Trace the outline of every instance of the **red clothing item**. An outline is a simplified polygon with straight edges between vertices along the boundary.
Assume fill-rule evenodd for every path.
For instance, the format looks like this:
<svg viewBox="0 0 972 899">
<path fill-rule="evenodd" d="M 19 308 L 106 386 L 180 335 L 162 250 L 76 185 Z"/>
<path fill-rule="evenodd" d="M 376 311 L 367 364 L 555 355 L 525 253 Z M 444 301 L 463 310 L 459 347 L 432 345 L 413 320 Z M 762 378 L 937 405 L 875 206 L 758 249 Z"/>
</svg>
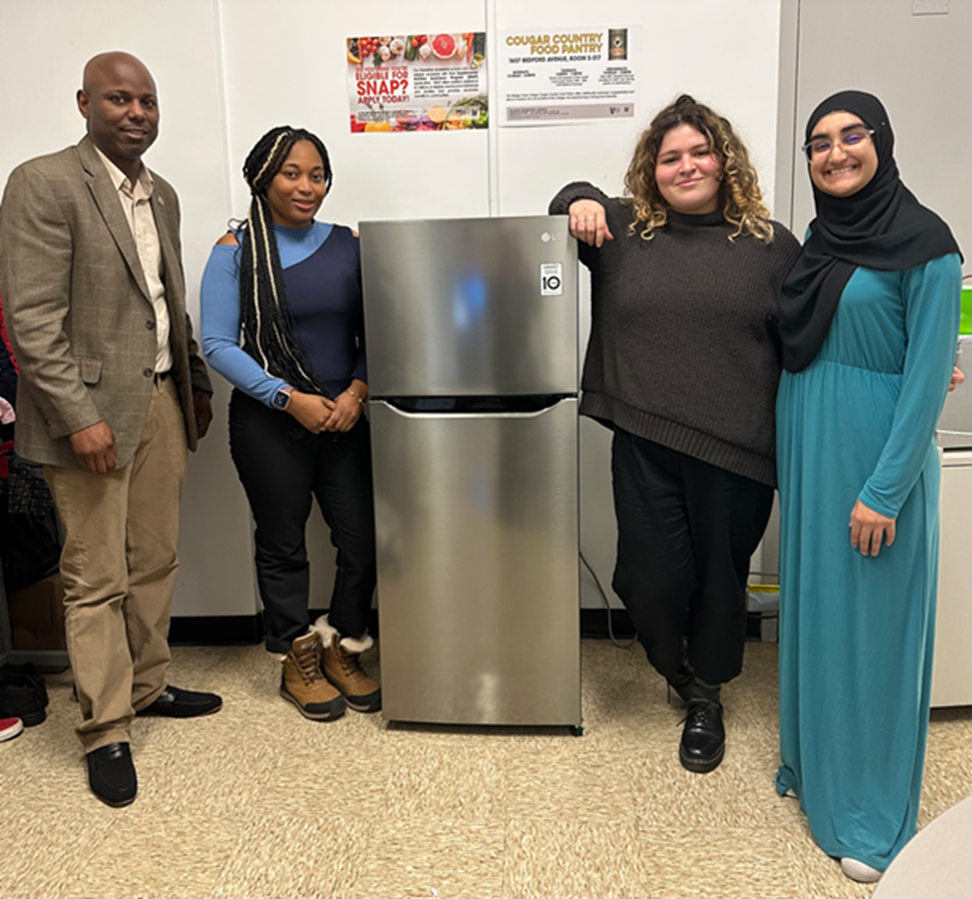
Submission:
<svg viewBox="0 0 972 899">
<path fill-rule="evenodd" d="M 5 324 L 5 320 L 3 312 L 2 297 L 0 295 L 0 337 L 13 366 L 15 371 L 19 374 L 19 369 L 10 343 Z"/>
</svg>

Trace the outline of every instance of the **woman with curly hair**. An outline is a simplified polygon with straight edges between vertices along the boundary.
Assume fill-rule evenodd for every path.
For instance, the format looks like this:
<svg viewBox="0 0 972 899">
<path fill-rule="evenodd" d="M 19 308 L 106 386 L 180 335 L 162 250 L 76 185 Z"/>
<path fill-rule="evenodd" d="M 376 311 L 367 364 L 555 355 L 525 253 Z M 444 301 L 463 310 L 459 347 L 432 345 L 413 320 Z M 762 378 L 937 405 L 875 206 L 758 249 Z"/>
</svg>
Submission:
<svg viewBox="0 0 972 899">
<path fill-rule="evenodd" d="M 639 140 L 625 180 L 626 196 L 611 199 L 589 183 L 571 183 L 550 202 L 550 214 L 566 214 L 592 280 L 592 327 L 583 374 L 581 412 L 613 429 L 612 476 L 619 537 L 613 587 L 631 615 L 648 658 L 688 706 L 678 757 L 687 770 L 704 773 L 718 767 L 726 749 L 720 686 L 740 674 L 744 647 L 748 564 L 769 519 L 775 483 L 774 406 L 781 367 L 776 304 L 778 288 L 800 250 L 796 238 L 769 217 L 746 149 L 727 120 L 685 94 L 657 114 Z"/>
<path fill-rule="evenodd" d="M 363 314 L 358 236 L 348 228 L 314 219 L 334 181 L 328 153 L 320 138 L 306 130 L 282 126 L 265 133 L 247 156 L 243 172 L 253 198 L 245 225 L 220 237 L 204 272 L 201 292 L 202 344 L 208 362 L 235 387 L 230 404 L 230 451 L 254 515 L 257 578 L 264 609 L 266 648 L 282 662 L 280 694 L 308 719 L 333 720 L 349 707 L 364 713 L 380 709 L 380 687 L 364 673 L 358 656 L 373 643 L 366 629 L 376 578 L 369 430 L 361 408 L 368 391 L 363 339 Z M 309 574 L 304 531 L 314 498 L 321 509 L 337 551 L 337 570 L 328 614 L 310 623 L 308 615 Z"/>
</svg>

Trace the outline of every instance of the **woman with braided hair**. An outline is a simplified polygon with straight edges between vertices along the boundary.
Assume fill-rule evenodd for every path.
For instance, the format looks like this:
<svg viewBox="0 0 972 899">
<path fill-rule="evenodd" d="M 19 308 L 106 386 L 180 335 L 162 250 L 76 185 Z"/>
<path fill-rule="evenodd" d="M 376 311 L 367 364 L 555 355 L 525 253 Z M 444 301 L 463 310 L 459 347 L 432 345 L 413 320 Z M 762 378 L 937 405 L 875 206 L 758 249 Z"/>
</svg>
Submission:
<svg viewBox="0 0 972 899">
<path fill-rule="evenodd" d="M 327 151 L 319 137 L 305 130 L 282 126 L 265 133 L 248 155 L 242 171 L 253 196 L 246 221 L 217 241 L 203 276 L 201 296 L 202 344 L 208 363 L 234 385 L 230 408 L 230 449 L 255 519 L 256 568 L 266 625 L 266 648 L 282 662 L 280 694 L 311 720 L 330 720 L 342 716 L 346 706 L 365 713 L 380 709 L 380 686 L 365 674 L 358 656 L 373 644 L 366 627 L 376 580 L 369 429 L 362 411 L 367 392 L 358 236 L 348 228 L 314 220 L 334 180 Z M 337 551 L 337 571 L 328 614 L 311 623 L 308 614 L 309 569 L 304 534 L 313 499 L 317 500 Z"/>
</svg>

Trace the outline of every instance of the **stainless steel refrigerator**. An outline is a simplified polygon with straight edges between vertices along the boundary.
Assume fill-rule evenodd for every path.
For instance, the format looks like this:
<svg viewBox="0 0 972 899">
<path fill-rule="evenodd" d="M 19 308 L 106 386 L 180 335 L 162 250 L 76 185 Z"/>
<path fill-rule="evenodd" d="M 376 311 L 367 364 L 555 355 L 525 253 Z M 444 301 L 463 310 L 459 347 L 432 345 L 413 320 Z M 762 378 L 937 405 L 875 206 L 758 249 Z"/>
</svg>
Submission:
<svg viewBox="0 0 972 899">
<path fill-rule="evenodd" d="M 567 725 L 580 728 L 580 668 L 578 568 L 577 273 L 575 241 L 568 236 L 566 217 L 527 217 L 361 223 L 361 243 L 378 552 L 378 593 L 383 714 L 389 720 L 452 724 Z"/>
</svg>

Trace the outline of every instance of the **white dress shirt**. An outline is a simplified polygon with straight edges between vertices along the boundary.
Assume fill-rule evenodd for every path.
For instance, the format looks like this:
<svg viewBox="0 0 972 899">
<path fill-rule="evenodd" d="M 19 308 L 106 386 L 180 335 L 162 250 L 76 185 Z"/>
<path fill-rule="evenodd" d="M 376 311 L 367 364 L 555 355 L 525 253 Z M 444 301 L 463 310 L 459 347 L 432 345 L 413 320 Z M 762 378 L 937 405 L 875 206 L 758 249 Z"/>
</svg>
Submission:
<svg viewBox="0 0 972 899">
<path fill-rule="evenodd" d="M 126 176 L 100 149 L 96 148 L 116 189 L 135 242 L 138 256 L 146 281 L 155 315 L 157 346 L 155 365 L 156 374 L 169 371 L 174 363 L 169 345 L 170 323 L 162 278 L 163 267 L 159 237 L 150 201 L 154 186 L 150 172 L 143 163 L 134 187 Z"/>
</svg>

